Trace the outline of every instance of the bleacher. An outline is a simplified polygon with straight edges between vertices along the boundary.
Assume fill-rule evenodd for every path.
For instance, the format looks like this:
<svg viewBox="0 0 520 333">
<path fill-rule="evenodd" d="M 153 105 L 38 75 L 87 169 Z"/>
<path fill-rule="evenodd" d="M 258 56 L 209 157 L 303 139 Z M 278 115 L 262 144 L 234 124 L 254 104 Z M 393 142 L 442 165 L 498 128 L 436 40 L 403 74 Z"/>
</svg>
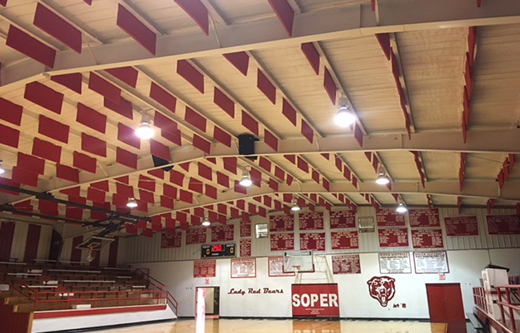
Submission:
<svg viewBox="0 0 520 333">
<path fill-rule="evenodd" d="M 9 290 L 0 292 L 0 299 L 4 305 L 11 305 L 14 313 L 27 313 L 41 311 L 114 307 L 141 305 L 168 304 L 168 300 L 176 310 L 176 302 L 167 291 L 163 291 L 163 285 L 154 280 L 146 272 L 138 270 L 133 271 L 126 267 L 97 267 L 85 266 L 75 263 L 61 263 L 39 262 L 28 263 L 6 262 L 0 262 L 0 285 L 9 285 Z"/>
</svg>

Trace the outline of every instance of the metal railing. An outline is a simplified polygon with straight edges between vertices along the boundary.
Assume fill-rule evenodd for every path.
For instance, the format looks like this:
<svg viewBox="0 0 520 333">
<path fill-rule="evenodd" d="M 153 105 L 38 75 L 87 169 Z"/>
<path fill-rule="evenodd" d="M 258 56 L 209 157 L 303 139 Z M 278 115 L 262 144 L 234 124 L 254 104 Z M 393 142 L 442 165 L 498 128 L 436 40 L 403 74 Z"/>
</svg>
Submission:
<svg viewBox="0 0 520 333">
<path fill-rule="evenodd" d="M 474 301 L 475 305 L 485 312 L 489 312 L 488 311 L 486 296 L 485 291 L 483 287 L 474 287 L 473 290 Z"/>
<path fill-rule="evenodd" d="M 511 328 L 515 333 L 517 325 L 515 321 L 515 316 L 520 319 L 520 304 L 511 302 L 513 298 L 520 290 L 520 285 L 503 285 L 501 286 L 496 286 L 497 296 L 498 299 L 496 304 L 499 306 L 501 314 L 501 323 L 506 327 Z"/>
<path fill-rule="evenodd" d="M 162 290 L 160 291 L 165 291 L 167 294 L 167 299 L 168 301 L 171 305 L 174 311 L 175 315 L 177 315 L 178 311 L 178 303 L 171 293 L 168 291 L 164 289 L 165 285 L 159 281 L 149 275 L 149 270 L 145 272 L 143 269 L 138 269 L 135 270 L 136 277 L 137 276 L 141 276 L 139 277 L 143 279 L 149 281 L 150 285 L 155 289 Z"/>
</svg>

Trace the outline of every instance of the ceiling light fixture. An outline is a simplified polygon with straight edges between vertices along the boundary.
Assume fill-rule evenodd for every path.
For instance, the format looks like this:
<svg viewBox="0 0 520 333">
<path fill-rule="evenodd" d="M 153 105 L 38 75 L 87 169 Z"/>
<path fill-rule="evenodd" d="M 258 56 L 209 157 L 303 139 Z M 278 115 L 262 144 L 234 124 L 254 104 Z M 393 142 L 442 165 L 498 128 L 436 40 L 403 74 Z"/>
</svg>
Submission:
<svg viewBox="0 0 520 333">
<path fill-rule="evenodd" d="M 244 170 L 243 175 L 239 183 L 241 186 L 245 187 L 249 187 L 253 184 L 247 171 L 245 171 Z"/>
<path fill-rule="evenodd" d="M 2 163 L 4 161 L 0 160 L 0 174 L 1 174 L 5 173 L 5 169 L 3 168 Z"/>
<path fill-rule="evenodd" d="M 151 122 L 150 118 L 147 114 L 143 114 L 140 127 L 135 130 L 135 133 L 139 138 L 144 139 L 149 139 L 153 137 L 155 132 L 151 126 Z"/>
<path fill-rule="evenodd" d="M 205 218 L 203 222 L 202 221 L 202 226 L 207 227 L 211 225 L 211 221 L 210 223 L 209 219 Z"/>
<path fill-rule="evenodd" d="M 136 198 L 130 198 L 127 204 L 127 207 L 132 208 L 136 208 L 138 205 L 136 200 L 134 199 Z"/>
<path fill-rule="evenodd" d="M 353 111 L 348 107 L 348 102 L 346 98 L 344 97 L 340 97 L 338 105 L 339 109 L 334 119 L 335 124 L 340 127 L 347 127 L 351 125 L 355 122 L 357 118 Z"/>
<path fill-rule="evenodd" d="M 390 179 L 389 178 L 386 174 L 384 168 L 381 166 L 379 169 L 379 174 L 377 180 L 376 178 L 376 183 L 380 185 L 386 185 L 390 183 Z"/>
<path fill-rule="evenodd" d="M 296 212 L 301 210 L 300 206 L 297 203 L 296 199 L 293 199 L 292 205 L 291 207 L 291 211 Z"/>
<path fill-rule="evenodd" d="M 396 210 L 397 213 L 402 214 L 406 213 L 408 210 L 406 206 L 401 202 L 400 202 L 397 207 Z"/>
</svg>

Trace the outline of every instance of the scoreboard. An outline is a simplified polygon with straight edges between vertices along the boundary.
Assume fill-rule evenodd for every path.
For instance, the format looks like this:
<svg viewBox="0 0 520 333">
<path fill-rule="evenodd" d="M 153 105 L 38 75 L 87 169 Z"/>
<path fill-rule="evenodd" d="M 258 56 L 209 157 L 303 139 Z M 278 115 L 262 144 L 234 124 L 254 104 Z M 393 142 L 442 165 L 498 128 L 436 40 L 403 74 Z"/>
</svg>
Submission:
<svg viewBox="0 0 520 333">
<path fill-rule="evenodd" d="M 202 245 L 201 250 L 201 258 L 218 257 L 235 257 L 236 253 L 235 248 L 235 244 L 233 243 L 229 243 L 227 244 L 220 244 Z"/>
</svg>

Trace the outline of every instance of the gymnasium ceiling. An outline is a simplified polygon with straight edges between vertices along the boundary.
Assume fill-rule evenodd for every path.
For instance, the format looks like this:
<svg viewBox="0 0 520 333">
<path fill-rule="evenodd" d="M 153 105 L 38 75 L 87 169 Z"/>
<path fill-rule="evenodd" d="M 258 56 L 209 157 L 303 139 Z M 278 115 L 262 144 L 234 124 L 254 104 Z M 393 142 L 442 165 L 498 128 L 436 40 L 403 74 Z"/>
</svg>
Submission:
<svg viewBox="0 0 520 333">
<path fill-rule="evenodd" d="M 134 196 L 140 204 L 131 213 L 138 216 L 162 216 L 154 221 L 189 221 L 196 225 L 206 213 L 237 217 L 242 211 L 263 215 L 272 210 L 288 209 L 294 197 L 302 207 L 363 206 L 394 207 L 400 199 L 408 206 L 515 207 L 520 199 L 520 168 L 513 166 L 520 153 L 519 109 L 520 93 L 520 3 L 512 0 L 483 1 L 479 8 L 474 0 L 451 1 L 381 0 L 377 1 L 341 0 L 199 0 L 91 0 L 4 0 L 0 12 L 1 105 L 0 110 L 0 158 L 5 169 L 0 184 L 40 193 L 50 193 L 53 198 L 125 212 L 128 197 Z M 55 206 L 24 192 L 16 195 L 0 192 L 0 202 L 25 211 L 91 221 L 104 217 L 61 203 Z M 359 118 L 354 128 L 341 128 L 333 123 L 339 97 L 344 95 Z M 250 133 L 257 137 L 256 162 L 238 154 L 238 135 Z M 137 140 L 132 131 L 139 126 L 143 112 L 152 117 L 156 134 L 152 140 Z M 377 185 L 378 165 L 383 165 L 392 181 L 390 186 Z M 234 185 L 248 169 L 256 184 L 247 189 Z M 168 173 L 153 165 L 152 155 L 162 158 L 174 171 Z"/>
</svg>

